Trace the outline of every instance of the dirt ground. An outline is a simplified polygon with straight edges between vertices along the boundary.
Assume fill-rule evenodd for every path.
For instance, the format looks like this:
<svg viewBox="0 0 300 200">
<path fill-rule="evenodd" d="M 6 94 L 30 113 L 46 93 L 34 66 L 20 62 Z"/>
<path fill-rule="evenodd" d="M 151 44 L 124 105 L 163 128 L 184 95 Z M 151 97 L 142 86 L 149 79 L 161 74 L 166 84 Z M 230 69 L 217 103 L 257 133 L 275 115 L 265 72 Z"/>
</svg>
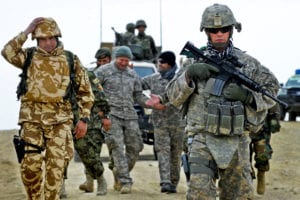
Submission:
<svg viewBox="0 0 300 200">
<path fill-rule="evenodd" d="M 272 138 L 272 144 L 274 151 L 273 157 L 271 161 L 271 170 L 266 175 L 266 192 L 263 196 L 259 195 L 255 195 L 255 199 L 270 200 L 296 200 L 300 199 L 300 128 L 300 122 L 282 122 L 282 128 L 280 133 L 276 133 Z M 131 174 L 134 181 L 132 190 L 132 194 L 121 195 L 113 190 L 113 180 L 111 171 L 107 167 L 108 162 L 104 162 L 105 168 L 105 174 L 108 184 L 108 194 L 105 196 L 95 196 L 95 193 L 83 193 L 78 188 L 79 184 L 84 181 L 83 167 L 80 162 L 72 161 L 69 168 L 68 177 L 66 183 L 66 187 L 68 194 L 68 199 L 73 200 L 92 200 L 96 199 L 111 200 L 119 199 L 120 200 L 150 200 L 155 199 L 163 200 L 176 199 L 181 200 L 185 199 L 186 186 L 184 174 L 182 169 L 180 183 L 178 187 L 178 193 L 174 194 L 164 194 L 160 193 L 158 169 L 157 161 L 153 160 L 142 160 L 138 161 Z M 0 134 L 0 200 L 23 200 L 27 198 L 19 175 L 19 166 L 13 146 L 12 141 L 13 135 L 17 133 L 17 130 L 2 130 Z M 148 157 L 152 155 L 152 146 L 146 145 L 142 155 Z M 103 150 L 103 157 L 107 156 L 106 145 Z M 256 185 L 255 179 L 253 184 Z"/>
</svg>

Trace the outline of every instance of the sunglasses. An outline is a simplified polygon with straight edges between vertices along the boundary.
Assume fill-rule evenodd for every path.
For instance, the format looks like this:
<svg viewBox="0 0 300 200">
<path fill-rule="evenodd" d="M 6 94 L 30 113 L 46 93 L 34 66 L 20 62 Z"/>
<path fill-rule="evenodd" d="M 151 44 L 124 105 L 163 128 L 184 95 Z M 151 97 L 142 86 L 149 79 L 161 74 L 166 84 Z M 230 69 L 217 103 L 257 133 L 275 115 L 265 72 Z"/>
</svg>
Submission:
<svg viewBox="0 0 300 200">
<path fill-rule="evenodd" d="M 222 33 L 226 33 L 232 30 L 232 26 L 226 26 L 228 27 L 216 28 L 207 28 L 205 29 L 207 32 L 215 34 L 219 32 L 220 31 Z"/>
<path fill-rule="evenodd" d="M 159 59 L 158 62 L 162 64 L 168 63 L 167 62 L 161 59 Z"/>
</svg>

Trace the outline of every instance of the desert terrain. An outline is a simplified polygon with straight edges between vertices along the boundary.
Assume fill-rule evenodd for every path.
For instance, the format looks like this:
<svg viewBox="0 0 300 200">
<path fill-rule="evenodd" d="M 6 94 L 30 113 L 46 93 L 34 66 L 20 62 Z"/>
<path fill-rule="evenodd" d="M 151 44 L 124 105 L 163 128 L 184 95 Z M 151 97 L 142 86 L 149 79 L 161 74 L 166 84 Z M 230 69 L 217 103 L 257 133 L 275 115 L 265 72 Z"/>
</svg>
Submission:
<svg viewBox="0 0 300 200">
<path fill-rule="evenodd" d="M 145 148 L 141 154 L 141 158 L 137 163 L 131 174 L 134 181 L 131 194 L 122 195 L 113 190 L 113 177 L 111 172 L 108 168 L 108 163 L 106 162 L 107 152 L 106 146 L 104 146 L 102 154 L 105 168 L 105 174 L 108 184 L 108 194 L 104 196 L 98 196 L 94 193 L 84 193 L 77 188 L 84 180 L 84 172 L 82 163 L 73 160 L 70 165 L 66 182 L 66 187 L 68 195 L 67 199 L 74 200 L 94 200 L 98 199 L 107 200 L 163 200 L 167 200 L 172 199 L 181 200 L 185 199 L 186 186 L 185 177 L 182 168 L 181 175 L 181 179 L 176 194 L 164 194 L 160 192 L 158 168 L 158 163 L 154 159 L 152 146 L 145 144 Z M 271 163 L 271 169 L 266 175 L 266 191 L 264 195 L 255 195 L 255 199 L 268 200 L 300 200 L 300 122 L 281 122 L 282 127 L 280 132 L 272 135 L 272 139 L 271 143 L 274 151 Z M 1 130 L 0 135 L 0 200 L 26 200 L 26 194 L 21 181 L 19 171 L 19 166 L 12 141 L 13 135 L 17 134 L 17 130 Z M 256 179 L 253 184 L 256 185 Z"/>
</svg>

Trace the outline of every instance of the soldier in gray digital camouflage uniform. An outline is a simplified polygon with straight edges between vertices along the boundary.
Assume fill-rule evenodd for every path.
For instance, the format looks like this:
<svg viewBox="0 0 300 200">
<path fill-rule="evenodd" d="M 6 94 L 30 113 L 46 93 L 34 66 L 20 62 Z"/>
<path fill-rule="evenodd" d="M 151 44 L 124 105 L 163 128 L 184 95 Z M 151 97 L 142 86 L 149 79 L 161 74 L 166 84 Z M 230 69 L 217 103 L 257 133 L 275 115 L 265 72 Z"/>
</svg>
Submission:
<svg viewBox="0 0 300 200">
<path fill-rule="evenodd" d="M 219 69 L 214 66 L 206 64 L 203 60 L 202 60 L 188 66 L 177 74 L 175 78 L 167 85 L 167 96 L 169 101 L 176 106 L 180 106 L 184 105 L 186 111 L 187 123 L 186 130 L 190 138 L 189 149 L 189 163 L 191 174 L 190 180 L 186 197 L 188 200 L 203 199 L 215 199 L 217 195 L 216 181 L 218 178 L 219 199 L 223 200 L 246 199 L 253 199 L 253 190 L 252 179 L 250 174 L 251 170 L 249 158 L 249 143 L 250 141 L 249 132 L 257 132 L 263 124 L 269 108 L 276 104 L 273 100 L 242 85 L 237 84 L 229 79 L 226 84 L 220 96 L 211 94 L 214 83 L 218 82 L 218 75 L 222 75 Z M 202 16 L 202 20 L 200 30 L 205 32 L 208 38 L 207 46 L 202 48 L 203 53 L 209 57 L 222 61 L 233 57 L 243 64 L 241 68 L 236 67 L 236 69 L 261 85 L 270 93 L 275 96 L 279 87 L 277 80 L 271 72 L 260 64 L 257 60 L 244 52 L 234 47 L 232 41 L 233 27 L 241 32 L 241 24 L 236 22 L 232 12 L 226 5 L 215 4 L 206 8 Z"/>
<path fill-rule="evenodd" d="M 131 187 L 133 182 L 130 176 L 130 172 L 133 168 L 143 147 L 143 143 L 138 123 L 138 117 L 134 107 L 135 101 L 144 107 L 148 98 L 142 94 L 142 88 L 140 79 L 134 70 L 129 67 L 129 62 L 132 57 L 132 54 L 128 46 L 120 46 L 115 50 L 114 55 L 115 59 L 110 63 L 96 70 L 95 74 L 102 84 L 104 91 L 108 98 L 111 110 L 110 114 L 112 125 L 111 130 L 105 134 L 105 141 L 112 155 L 114 163 L 113 172 L 115 179 L 114 189 L 118 191 L 122 194 L 126 194 L 131 193 Z"/>
<path fill-rule="evenodd" d="M 179 181 L 180 175 L 180 158 L 182 151 L 185 122 L 179 109 L 168 103 L 160 110 L 153 110 L 151 117 L 151 121 L 154 126 L 154 133 L 155 149 L 158 158 L 160 179 L 161 192 L 176 193 L 176 187 Z M 160 72 L 147 76 L 142 79 L 142 85 L 144 90 L 150 90 L 151 94 L 162 95 L 165 93 L 165 88 L 168 83 L 174 76 L 177 69 L 176 58 L 174 53 L 170 51 L 166 51 L 161 53 L 158 59 L 158 71 Z"/>
</svg>

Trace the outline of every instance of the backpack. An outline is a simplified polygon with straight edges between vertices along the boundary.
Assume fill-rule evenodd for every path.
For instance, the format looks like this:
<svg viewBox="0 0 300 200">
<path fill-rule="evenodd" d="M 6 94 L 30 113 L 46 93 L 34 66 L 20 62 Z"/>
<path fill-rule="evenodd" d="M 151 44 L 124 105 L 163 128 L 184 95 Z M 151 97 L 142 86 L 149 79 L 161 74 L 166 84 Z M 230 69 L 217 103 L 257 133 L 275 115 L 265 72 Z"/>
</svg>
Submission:
<svg viewBox="0 0 300 200">
<path fill-rule="evenodd" d="M 74 60 L 74 56 L 72 52 L 65 50 L 64 51 L 64 52 L 66 56 L 70 71 L 70 83 L 67 88 L 66 93 L 66 95 L 62 98 L 65 100 L 69 100 L 72 104 L 73 105 L 78 103 L 74 102 L 77 89 L 75 78 Z M 17 99 L 19 100 L 21 96 L 25 94 L 27 91 L 27 83 L 26 85 L 28 67 L 30 66 L 32 59 L 34 53 L 36 49 L 35 47 L 31 47 L 27 49 L 27 56 L 22 69 L 22 73 L 19 76 L 21 79 L 17 87 L 17 92 L 16 90 L 17 95 Z"/>
</svg>

